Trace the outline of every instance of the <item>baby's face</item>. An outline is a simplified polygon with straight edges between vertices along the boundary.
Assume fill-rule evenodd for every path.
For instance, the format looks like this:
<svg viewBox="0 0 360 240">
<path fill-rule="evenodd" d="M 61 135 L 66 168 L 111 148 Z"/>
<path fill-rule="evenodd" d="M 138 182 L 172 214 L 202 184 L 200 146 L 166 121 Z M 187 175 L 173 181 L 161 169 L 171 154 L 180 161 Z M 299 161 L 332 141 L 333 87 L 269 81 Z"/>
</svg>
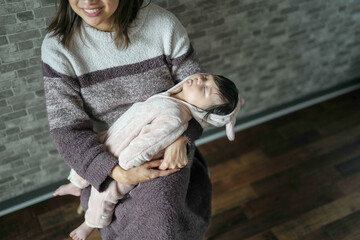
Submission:
<svg viewBox="0 0 360 240">
<path fill-rule="evenodd" d="M 199 108 L 203 109 L 207 109 L 213 106 L 224 103 L 220 96 L 220 92 L 216 85 L 215 80 L 213 75 L 209 74 L 205 74 L 201 73 L 202 74 L 195 74 L 189 77 L 187 81 L 184 82 L 182 89 L 183 100 Z"/>
</svg>

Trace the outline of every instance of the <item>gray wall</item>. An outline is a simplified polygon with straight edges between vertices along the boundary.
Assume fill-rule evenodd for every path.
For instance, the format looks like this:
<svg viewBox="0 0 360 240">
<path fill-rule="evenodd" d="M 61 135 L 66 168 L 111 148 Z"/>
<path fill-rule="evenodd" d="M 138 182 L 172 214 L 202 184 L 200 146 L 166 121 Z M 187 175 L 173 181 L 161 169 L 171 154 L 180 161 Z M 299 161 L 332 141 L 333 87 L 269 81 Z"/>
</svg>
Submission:
<svg viewBox="0 0 360 240">
<path fill-rule="evenodd" d="M 360 61 L 360 3 L 356 0 L 266 0 L 262 1 L 252 0 L 170 0 L 164 1 L 152 0 L 175 13 L 187 29 L 194 47 L 205 70 L 225 75 L 236 81 L 247 103 L 243 112 L 244 116 L 266 109 L 333 86 L 360 77 L 359 65 Z M 45 27 L 54 13 L 53 0 L 0 0 L 0 131 L 0 202 L 65 178 L 69 170 L 58 155 L 49 136 L 44 103 L 40 55 L 40 49 Z"/>
</svg>

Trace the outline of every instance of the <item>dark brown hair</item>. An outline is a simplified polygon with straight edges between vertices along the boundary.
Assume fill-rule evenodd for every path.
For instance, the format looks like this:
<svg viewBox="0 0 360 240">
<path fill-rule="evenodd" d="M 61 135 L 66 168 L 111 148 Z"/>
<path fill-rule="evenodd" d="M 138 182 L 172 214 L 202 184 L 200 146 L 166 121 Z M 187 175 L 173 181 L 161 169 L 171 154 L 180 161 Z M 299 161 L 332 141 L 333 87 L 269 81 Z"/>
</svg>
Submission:
<svg viewBox="0 0 360 240">
<path fill-rule="evenodd" d="M 60 0 L 59 6 L 58 6 L 56 14 L 49 26 L 46 28 L 47 32 L 51 34 L 51 36 L 58 36 L 62 45 L 68 48 L 70 44 L 73 36 L 77 31 L 81 32 L 81 28 L 82 18 L 77 15 L 72 9 L 68 1 L 69 0 Z M 114 41 L 118 48 L 125 47 L 125 48 L 129 45 L 130 41 L 128 34 L 128 30 L 129 26 L 136 17 L 138 12 L 142 5 L 144 0 L 119 0 L 119 5 L 117 9 L 114 14 L 114 23 L 111 30 L 115 32 L 114 37 Z"/>
<path fill-rule="evenodd" d="M 203 120 L 206 120 L 208 118 L 209 114 L 224 115 L 230 114 L 236 107 L 238 102 L 239 96 L 238 97 L 239 92 L 234 82 L 233 82 L 229 79 L 221 75 L 214 75 L 213 74 L 215 83 L 218 88 L 220 93 L 220 96 L 224 101 L 226 103 L 214 106 L 213 106 L 205 110 L 208 113 L 205 115 Z"/>
</svg>

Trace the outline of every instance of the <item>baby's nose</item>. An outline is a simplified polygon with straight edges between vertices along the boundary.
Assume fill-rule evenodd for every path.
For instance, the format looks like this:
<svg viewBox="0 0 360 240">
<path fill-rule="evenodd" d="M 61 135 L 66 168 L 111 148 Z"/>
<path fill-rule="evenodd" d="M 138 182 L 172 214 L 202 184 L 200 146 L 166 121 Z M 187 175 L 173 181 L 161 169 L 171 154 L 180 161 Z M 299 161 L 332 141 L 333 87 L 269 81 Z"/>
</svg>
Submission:
<svg viewBox="0 0 360 240">
<path fill-rule="evenodd" d="M 197 79 L 199 84 L 203 83 L 203 82 L 205 79 L 203 75 L 200 75 L 200 77 L 199 75 Z"/>
</svg>

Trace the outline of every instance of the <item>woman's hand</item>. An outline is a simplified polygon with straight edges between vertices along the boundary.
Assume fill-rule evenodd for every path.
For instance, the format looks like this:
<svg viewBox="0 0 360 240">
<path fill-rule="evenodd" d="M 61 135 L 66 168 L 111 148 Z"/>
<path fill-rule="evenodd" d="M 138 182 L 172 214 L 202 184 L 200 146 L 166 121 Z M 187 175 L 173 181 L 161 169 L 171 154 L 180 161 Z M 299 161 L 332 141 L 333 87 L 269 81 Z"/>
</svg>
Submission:
<svg viewBox="0 0 360 240">
<path fill-rule="evenodd" d="M 186 166 L 188 162 L 186 151 L 187 140 L 186 140 L 184 136 L 181 136 L 174 142 L 165 149 L 163 162 L 159 167 L 159 169 L 163 170 L 168 169 L 173 169 L 182 168 Z"/>
<path fill-rule="evenodd" d="M 181 169 L 163 170 L 158 170 L 159 166 L 163 163 L 163 160 L 152 160 L 154 161 L 147 162 L 137 167 L 132 168 L 128 170 L 125 170 L 118 165 L 115 166 L 112 171 L 110 175 L 110 177 L 114 179 L 116 181 L 122 184 L 137 184 L 141 182 L 145 182 L 159 177 L 167 176 L 180 170 Z"/>
</svg>

